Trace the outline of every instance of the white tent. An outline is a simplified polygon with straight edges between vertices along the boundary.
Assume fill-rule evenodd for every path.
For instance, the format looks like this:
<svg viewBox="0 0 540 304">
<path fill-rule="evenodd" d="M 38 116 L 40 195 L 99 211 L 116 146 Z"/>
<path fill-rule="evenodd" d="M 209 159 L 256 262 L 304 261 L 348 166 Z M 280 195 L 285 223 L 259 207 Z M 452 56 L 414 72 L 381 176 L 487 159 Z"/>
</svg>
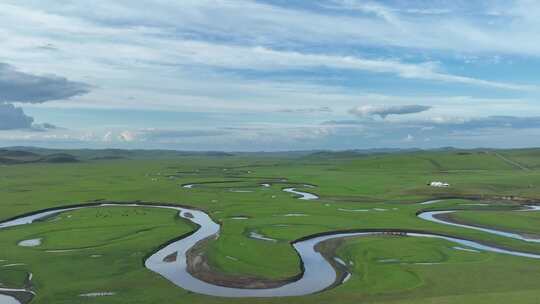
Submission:
<svg viewBox="0 0 540 304">
<path fill-rule="evenodd" d="M 433 181 L 429 183 L 429 186 L 434 187 L 449 187 L 450 185 L 448 183 L 439 181 Z"/>
</svg>

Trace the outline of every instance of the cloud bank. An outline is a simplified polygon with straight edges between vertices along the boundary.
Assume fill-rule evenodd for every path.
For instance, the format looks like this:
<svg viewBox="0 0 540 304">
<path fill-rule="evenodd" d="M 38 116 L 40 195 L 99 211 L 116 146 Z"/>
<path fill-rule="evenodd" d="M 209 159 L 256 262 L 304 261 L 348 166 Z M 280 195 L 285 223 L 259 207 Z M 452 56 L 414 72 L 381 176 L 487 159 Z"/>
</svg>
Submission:
<svg viewBox="0 0 540 304">
<path fill-rule="evenodd" d="M 14 105 L 6 103 L 0 103 L 0 130 L 28 129 L 32 127 L 32 124 L 34 120 L 32 117 L 26 115 L 20 107 L 15 107 Z"/>
<path fill-rule="evenodd" d="M 287 113 L 327 113 L 332 112 L 332 109 L 329 107 L 320 107 L 318 108 L 288 108 L 280 109 L 276 112 Z"/>
<path fill-rule="evenodd" d="M 349 113 L 361 117 L 373 116 L 377 115 L 384 119 L 389 115 L 398 115 L 411 114 L 423 112 L 432 108 L 430 106 L 418 105 L 362 105 L 349 110 Z"/>
<path fill-rule="evenodd" d="M 70 98 L 79 95 L 87 94 L 90 90 L 90 86 L 85 83 L 70 81 L 65 78 L 53 75 L 45 76 L 38 76 L 18 71 L 11 65 L 4 63 L 0 63 L 0 101 L 9 102 L 36 103 L 41 103 L 53 100 L 61 100 Z"/>
<path fill-rule="evenodd" d="M 39 76 L 18 71 L 12 66 L 5 63 L 0 63 L 0 130 L 7 130 L 26 129 L 34 131 L 44 131 L 57 128 L 50 123 L 34 124 L 34 118 L 26 115 L 21 107 L 17 107 L 12 104 L 13 102 L 24 103 L 41 103 L 54 100 L 61 100 L 70 98 L 79 95 L 87 94 L 90 90 L 90 86 L 85 83 L 70 81 L 65 78 L 53 75 L 45 76 Z"/>
</svg>

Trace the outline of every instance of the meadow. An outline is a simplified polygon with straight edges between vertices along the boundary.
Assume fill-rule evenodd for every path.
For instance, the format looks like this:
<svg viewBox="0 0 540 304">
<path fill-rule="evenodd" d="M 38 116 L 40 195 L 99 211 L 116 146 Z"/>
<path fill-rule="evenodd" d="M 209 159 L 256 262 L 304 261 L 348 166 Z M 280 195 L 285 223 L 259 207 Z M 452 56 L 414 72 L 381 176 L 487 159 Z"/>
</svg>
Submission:
<svg viewBox="0 0 540 304">
<path fill-rule="evenodd" d="M 200 245 L 201 254 L 211 271 L 226 277 L 245 277 L 271 281 L 287 280 L 302 273 L 302 263 L 290 243 L 307 236 L 335 231 L 372 230 L 394 230 L 421 231 L 457 237 L 507 249 L 540 254 L 540 243 L 522 241 L 470 229 L 439 224 L 419 219 L 417 213 L 428 210 L 461 210 L 451 214 L 452 220 L 475 226 L 492 228 L 535 236 L 540 234 L 540 213 L 516 211 L 535 204 L 540 197 L 539 149 L 521 150 L 465 150 L 417 151 L 384 154 L 340 153 L 329 152 L 290 154 L 176 154 L 168 152 L 131 152 L 126 156 L 119 150 L 110 155 L 102 151 L 56 151 L 73 155 L 70 162 L 10 162 L 0 167 L 0 221 L 41 209 L 100 201 L 178 204 L 203 210 L 222 227 L 219 236 Z M 320 250 L 330 259 L 338 258 L 350 278 L 323 291 L 299 297 L 277 298 L 225 298 L 201 295 L 183 289 L 144 267 L 144 259 L 165 243 L 198 228 L 172 210 L 123 206 L 82 209 L 61 213 L 29 225 L 0 229 L 0 293 L 9 294 L 23 303 L 347 303 L 537 303 L 540 299 L 540 260 L 483 251 L 465 250 L 446 240 L 381 234 L 364 237 L 338 239 L 325 243 Z M 318 200 L 302 200 L 296 195 L 282 191 L 287 186 L 318 195 Z M 2 292 L 1 288 L 26 289 L 36 293 L 33 297 L 18 292 Z M 448 188 L 428 187 L 427 182 L 440 180 L 451 184 Z M 40 245 L 32 247 L 19 246 L 20 241 L 39 239 Z M 442 200 L 432 204 L 418 204 L 433 199 Z"/>
</svg>

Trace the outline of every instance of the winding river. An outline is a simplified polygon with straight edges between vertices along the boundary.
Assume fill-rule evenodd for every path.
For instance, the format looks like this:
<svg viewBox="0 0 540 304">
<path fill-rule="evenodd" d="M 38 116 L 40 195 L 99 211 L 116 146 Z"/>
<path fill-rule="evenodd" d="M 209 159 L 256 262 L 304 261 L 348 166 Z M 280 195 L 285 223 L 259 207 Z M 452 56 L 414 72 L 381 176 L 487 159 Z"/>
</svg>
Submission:
<svg viewBox="0 0 540 304">
<path fill-rule="evenodd" d="M 525 235 L 495 229 L 476 226 L 458 223 L 436 216 L 440 215 L 451 214 L 460 210 L 445 210 L 443 211 L 428 211 L 419 213 L 418 217 L 425 220 L 441 224 L 464 228 L 476 230 L 492 234 L 528 242 L 536 243 L 540 243 L 540 238 L 535 238 L 529 237 Z M 527 206 L 526 205 L 527 209 L 519 210 L 517 211 L 536 211 L 540 210 L 540 206 Z"/>
<path fill-rule="evenodd" d="M 282 191 L 295 194 L 301 196 L 297 199 L 304 200 L 314 200 L 319 199 L 319 197 L 313 193 L 305 192 L 300 191 L 293 187 L 289 187 L 291 188 L 286 188 L 282 189 Z"/>
<path fill-rule="evenodd" d="M 20 301 L 14 296 L 8 295 L 11 294 L 21 294 L 23 293 L 29 295 L 31 299 L 34 295 L 35 297 L 35 292 L 31 290 L 19 288 L 0 288 L 0 304 L 20 304 Z M 8 294 L 1 294 L 3 293 L 10 293 Z"/>
<path fill-rule="evenodd" d="M 0 304 L 20 304 L 20 302 L 15 298 L 7 295 L 1 294 L 0 295 Z M 9 290 L 4 290 L 0 289 L 0 292 L 4 291 L 11 291 Z"/>
<path fill-rule="evenodd" d="M 51 209 L 22 216 L 0 223 L 0 229 L 26 225 L 57 215 L 64 212 L 87 208 L 112 207 L 116 206 L 146 208 L 159 208 L 176 210 L 179 216 L 199 226 L 197 230 L 188 236 L 166 244 L 146 259 L 144 263 L 145 267 L 154 272 L 159 274 L 177 286 L 196 293 L 213 296 L 226 297 L 274 297 L 299 296 L 319 292 L 342 282 L 333 266 L 315 249 L 316 245 L 324 241 L 339 238 L 367 236 L 393 232 L 412 237 L 421 237 L 443 239 L 473 249 L 529 258 L 540 259 L 540 255 L 529 253 L 509 250 L 487 245 L 472 241 L 443 235 L 411 231 L 374 231 L 332 232 L 325 234 L 306 237 L 292 243 L 293 247 L 297 252 L 303 264 L 303 272 L 298 279 L 278 287 L 257 289 L 246 289 L 221 286 L 206 282 L 192 275 L 187 269 L 187 252 L 199 242 L 208 238 L 218 236 L 220 231 L 220 225 L 213 221 L 208 214 L 200 210 L 181 206 L 138 203 L 131 204 L 111 203 L 94 204 L 89 204 Z M 438 220 L 434 216 L 442 211 L 420 213 L 419 218 L 443 224 L 473 229 L 479 229 L 478 227 L 456 224 Z M 496 233 L 501 235 L 516 238 L 513 234 L 502 234 Z M 11 296 L 2 295 L 6 302 Z M 492 233 L 496 230 L 488 229 L 483 231 Z M 346 277 L 351 277 L 347 272 Z"/>
<path fill-rule="evenodd" d="M 298 199 L 303 200 L 316 200 L 320 197 L 315 194 L 308 192 L 299 191 L 296 187 L 288 187 L 281 190 L 284 192 L 291 193 L 299 196 Z M 241 182 L 239 181 L 217 181 L 213 182 L 208 182 L 192 183 L 179 185 L 183 188 L 190 189 L 196 188 L 194 187 L 207 184 L 224 184 L 228 183 Z M 260 183 L 259 185 L 264 188 L 268 188 L 272 186 L 272 182 L 266 182 L 264 183 Z M 309 184 L 303 184 L 302 187 L 311 188 L 315 188 L 316 186 Z M 252 191 L 240 190 L 231 190 L 231 192 L 250 192 Z M 286 182 L 286 180 L 280 179 L 279 180 L 280 183 Z"/>
</svg>

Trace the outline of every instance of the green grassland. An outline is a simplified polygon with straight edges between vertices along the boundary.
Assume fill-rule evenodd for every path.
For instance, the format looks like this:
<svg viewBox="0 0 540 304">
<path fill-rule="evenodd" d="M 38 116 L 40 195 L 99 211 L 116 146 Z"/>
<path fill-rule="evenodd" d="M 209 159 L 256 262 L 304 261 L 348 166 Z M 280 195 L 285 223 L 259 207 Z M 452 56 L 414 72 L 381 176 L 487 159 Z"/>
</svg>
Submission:
<svg viewBox="0 0 540 304">
<path fill-rule="evenodd" d="M 540 213 L 510 211 L 519 207 L 519 202 L 507 200 L 509 196 L 532 201 L 540 198 L 540 150 L 520 150 L 422 151 L 390 154 L 332 153 L 263 155 L 249 154 L 204 154 L 158 152 L 154 159 L 149 151 L 143 153 L 116 151 L 55 151 L 74 154 L 79 161 L 64 163 L 35 162 L 0 165 L 0 219 L 4 220 L 20 214 L 46 208 L 102 200 L 121 202 L 143 201 L 182 204 L 204 209 L 223 228 L 219 237 L 204 248 L 212 269 L 227 274 L 256 276 L 275 279 L 291 277 L 301 272 L 300 261 L 290 242 L 307 235 L 330 231 L 356 229 L 411 229 L 440 233 L 519 250 L 540 253 L 540 244 L 528 243 L 468 229 L 437 224 L 417 219 L 416 214 L 422 210 L 464 209 L 452 215 L 462 222 L 532 234 L 540 232 Z M 144 258 L 162 244 L 196 228 L 172 211 L 151 208 L 105 207 L 66 212 L 42 222 L 0 231 L 0 284 L 11 287 L 24 286 L 28 272 L 33 273 L 32 288 L 38 293 L 31 303 L 400 303 L 537 303 L 540 299 L 540 261 L 485 252 L 478 253 L 456 250 L 455 244 L 443 240 L 386 236 L 361 237 L 343 240 L 335 253 L 347 263 L 352 276 L 344 285 L 313 295 L 283 299 L 228 299 L 198 295 L 179 288 L 143 266 Z M 304 201 L 280 190 L 289 184 L 322 197 L 315 201 Z M 41 238 L 42 244 L 36 247 L 20 247 L 18 241 Z M 452 185 L 448 188 L 433 188 L 425 185 L 431 180 L 444 180 Z M 116 295 L 103 297 L 81 297 L 80 294 L 111 291 Z M 251 231 L 276 240 L 271 242 L 248 238 Z M 447 198 L 437 204 L 421 205 L 415 203 L 436 198 Z M 182 184 L 231 181 L 232 182 L 200 184 L 191 189 L 182 188 Z M 260 187 L 266 181 L 272 182 L 271 188 Z M 316 188 L 301 187 L 303 183 L 314 184 Z M 286 217 L 292 213 L 306 214 L 300 217 Z M 479 202 L 491 204 L 487 206 L 473 206 Z M 245 216 L 246 220 L 235 220 L 236 216 Z M 365 213 L 353 210 L 368 209 Z"/>
</svg>

